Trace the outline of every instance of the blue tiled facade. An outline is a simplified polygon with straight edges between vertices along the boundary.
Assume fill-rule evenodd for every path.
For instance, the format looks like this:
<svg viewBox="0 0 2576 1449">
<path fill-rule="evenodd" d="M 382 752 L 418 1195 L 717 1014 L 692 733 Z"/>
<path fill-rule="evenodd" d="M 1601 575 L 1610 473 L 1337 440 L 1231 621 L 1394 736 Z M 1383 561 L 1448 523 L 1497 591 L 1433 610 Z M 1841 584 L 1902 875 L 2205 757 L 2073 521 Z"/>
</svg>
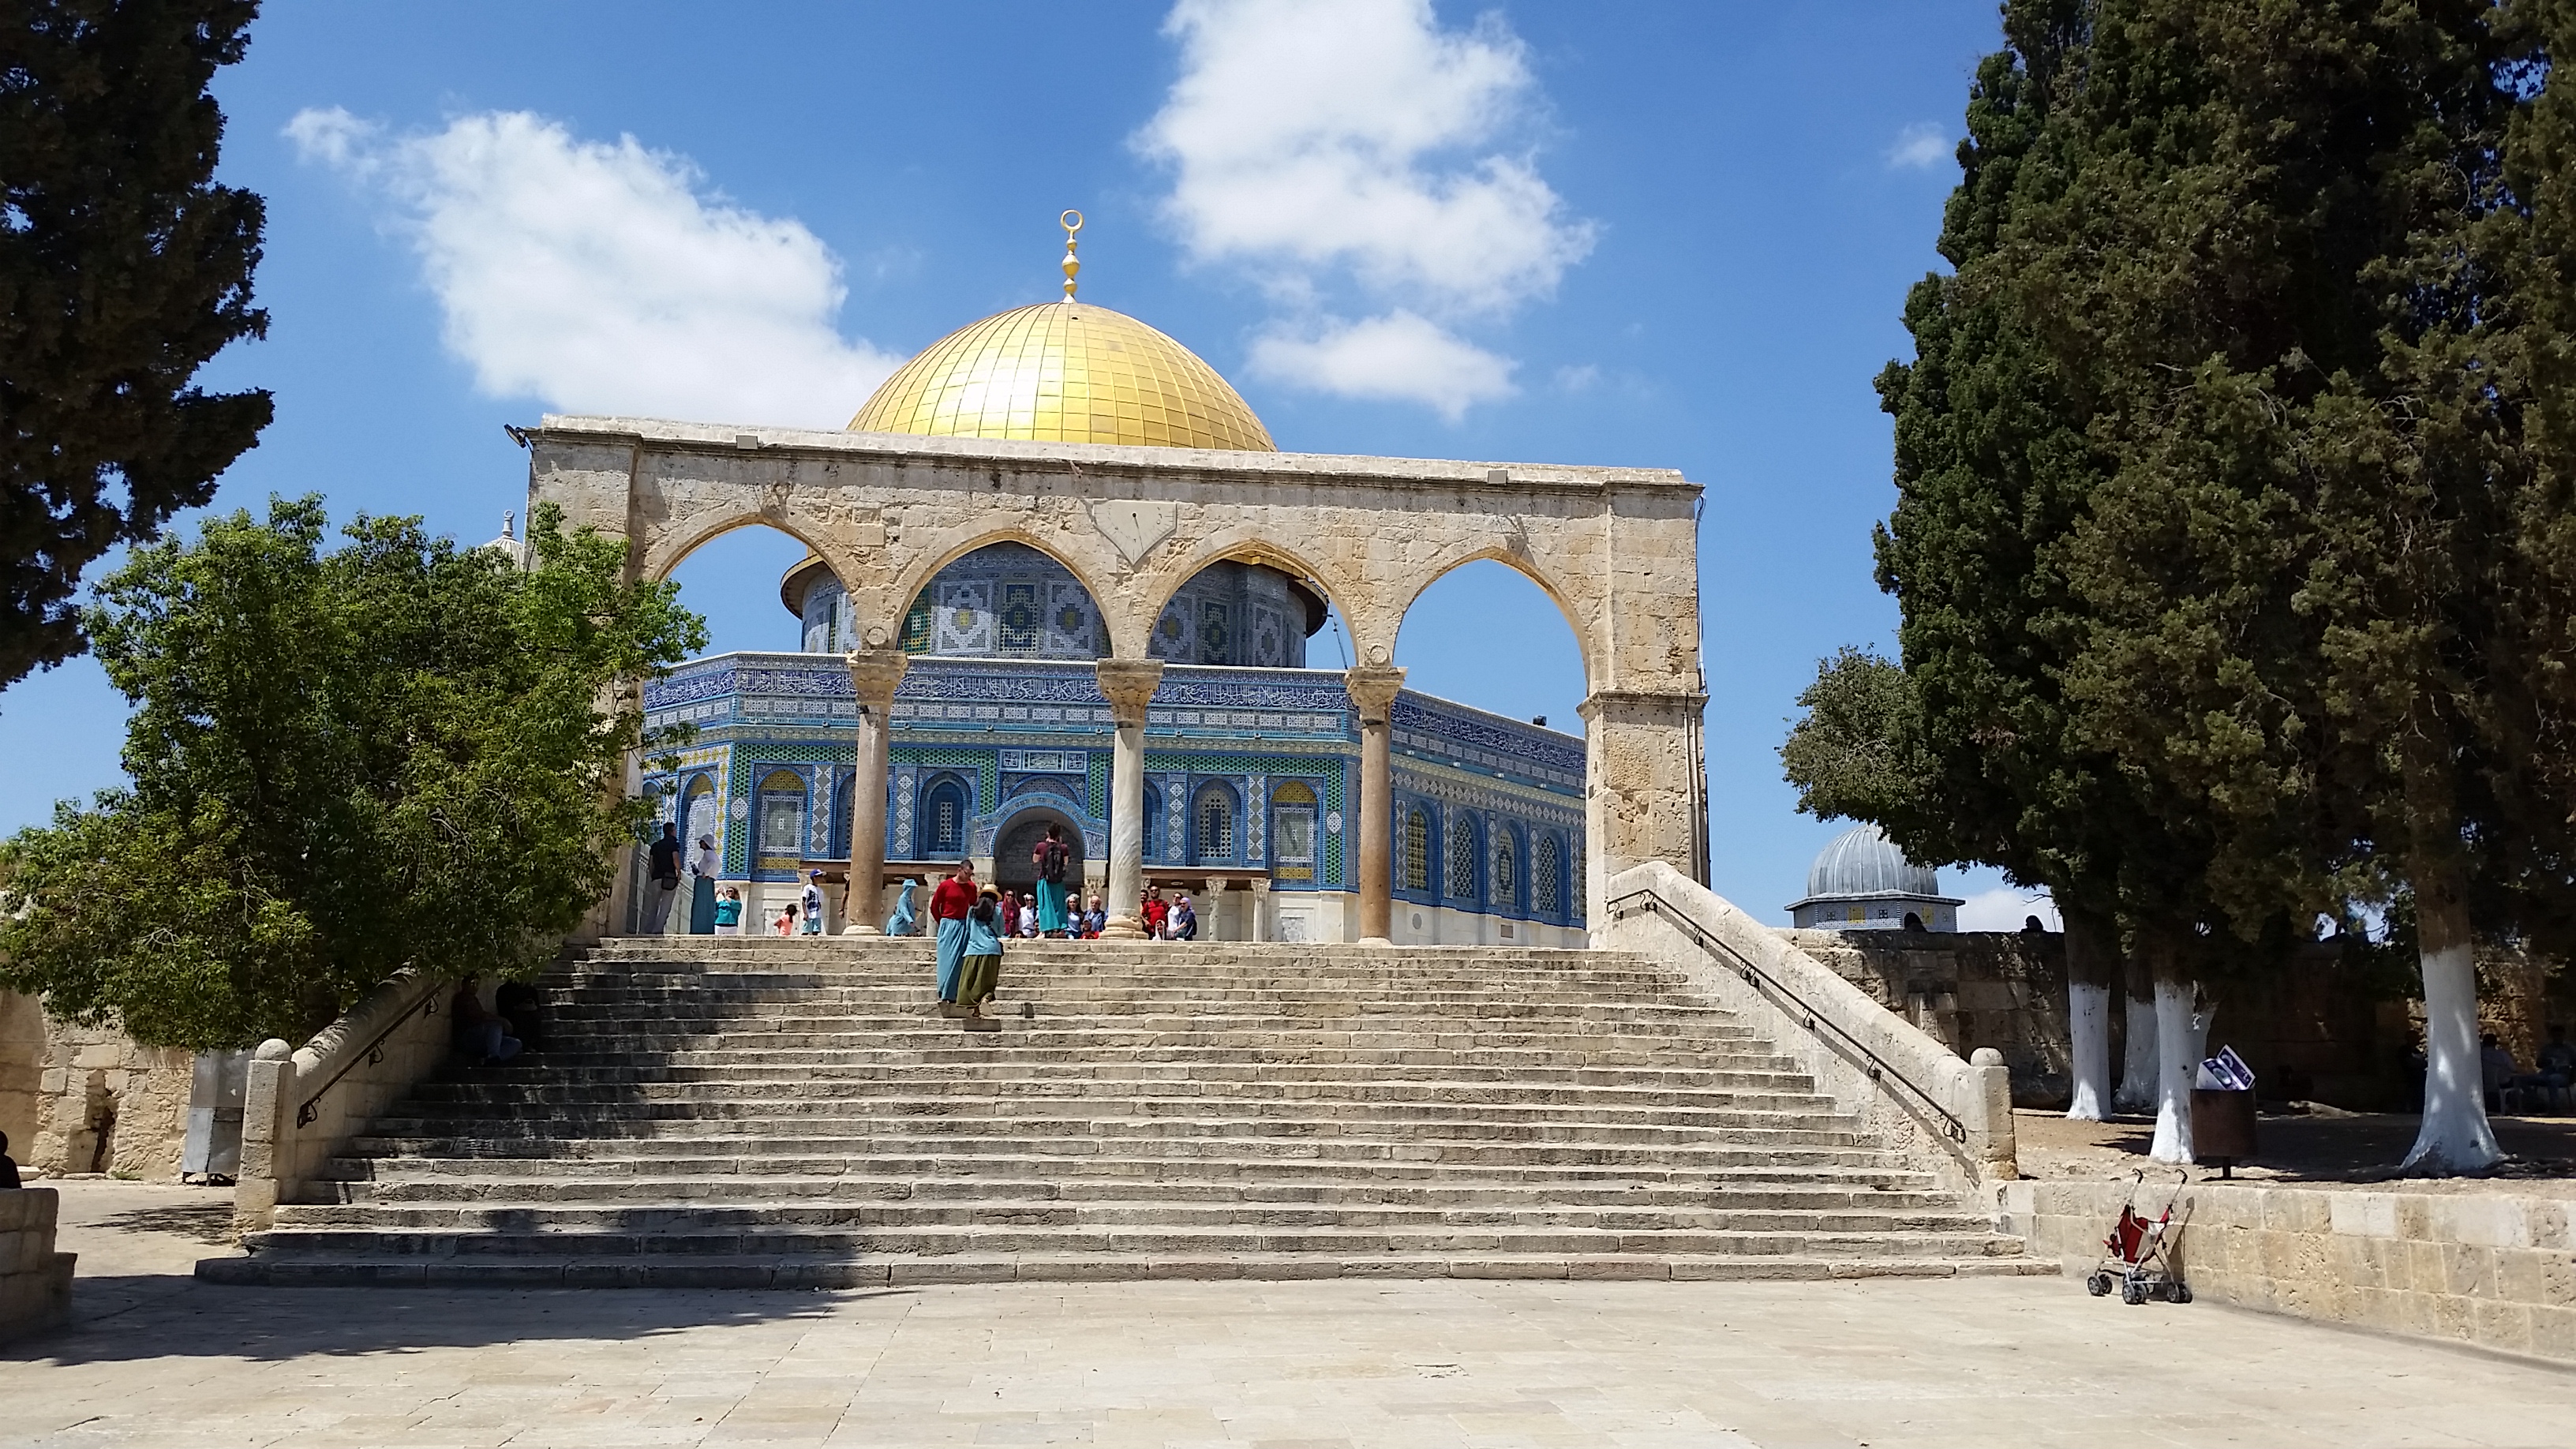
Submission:
<svg viewBox="0 0 2576 1449">
<path fill-rule="evenodd" d="M 1149 870 L 1227 869 L 1265 871 L 1276 894 L 1354 892 L 1358 727 L 1338 671 L 1168 665 L 1149 709 L 1146 730 L 1146 862 Z M 896 696 L 889 747 L 886 858 L 897 861 L 989 857 L 1022 816 L 1060 817 L 1078 826 L 1085 861 L 1106 862 L 1112 722 L 1090 662 L 924 656 L 915 659 Z M 847 858 L 856 725 L 855 693 L 837 654 L 738 653 L 691 661 L 645 689 L 647 723 L 696 727 L 678 769 L 650 774 L 646 785 L 688 838 L 717 836 L 727 881 L 789 883 L 802 860 Z M 1399 902 L 1540 925 L 1582 926 L 1583 756 L 1581 740 L 1407 691 L 1393 708 L 1395 892 Z"/>
</svg>

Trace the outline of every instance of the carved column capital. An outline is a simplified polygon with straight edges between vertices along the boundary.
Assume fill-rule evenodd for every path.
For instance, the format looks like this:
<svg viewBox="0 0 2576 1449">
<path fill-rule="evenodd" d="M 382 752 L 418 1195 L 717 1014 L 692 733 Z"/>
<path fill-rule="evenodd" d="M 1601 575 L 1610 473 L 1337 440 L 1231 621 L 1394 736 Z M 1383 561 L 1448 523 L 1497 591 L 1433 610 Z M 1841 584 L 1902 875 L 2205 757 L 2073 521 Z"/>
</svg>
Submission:
<svg viewBox="0 0 2576 1449">
<path fill-rule="evenodd" d="M 860 705 L 880 717 L 889 713 L 896 691 L 908 668 L 910 655 L 899 649 L 868 649 L 848 653 L 846 660 Z"/>
<path fill-rule="evenodd" d="M 1120 726 L 1140 725 L 1144 722 L 1146 710 L 1163 671 L 1163 661 L 1104 658 L 1096 662 L 1098 686 L 1111 708 L 1115 722 Z"/>
<path fill-rule="evenodd" d="M 1388 718 L 1391 705 L 1402 685 L 1406 672 L 1402 667 L 1387 665 L 1363 665 L 1350 668 L 1345 673 L 1345 688 L 1363 724 L 1384 723 Z"/>
</svg>

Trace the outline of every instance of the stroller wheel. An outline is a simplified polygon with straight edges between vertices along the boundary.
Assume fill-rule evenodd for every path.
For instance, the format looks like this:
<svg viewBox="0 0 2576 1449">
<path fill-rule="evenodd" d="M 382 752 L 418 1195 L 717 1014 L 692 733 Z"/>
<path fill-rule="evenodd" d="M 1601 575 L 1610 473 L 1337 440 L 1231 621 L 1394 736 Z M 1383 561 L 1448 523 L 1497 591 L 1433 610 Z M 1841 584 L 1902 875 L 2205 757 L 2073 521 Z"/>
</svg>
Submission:
<svg viewBox="0 0 2576 1449">
<path fill-rule="evenodd" d="M 2192 1302 L 2193 1296 L 2188 1285 L 2176 1279 L 2167 1285 L 2166 1294 L 2168 1302 L 2177 1305 L 2183 1305 Z"/>
<path fill-rule="evenodd" d="M 2121 1285 L 2121 1298 L 2124 1304 L 2131 1306 L 2143 1305 L 2148 1299 L 2146 1284 L 2133 1280 L 2126 1280 Z"/>
<path fill-rule="evenodd" d="M 2085 1286 L 2089 1295 L 2097 1297 L 2105 1296 L 2111 1291 L 2112 1281 L 2110 1275 L 2105 1272 L 2097 1271 L 2086 1278 Z"/>
</svg>

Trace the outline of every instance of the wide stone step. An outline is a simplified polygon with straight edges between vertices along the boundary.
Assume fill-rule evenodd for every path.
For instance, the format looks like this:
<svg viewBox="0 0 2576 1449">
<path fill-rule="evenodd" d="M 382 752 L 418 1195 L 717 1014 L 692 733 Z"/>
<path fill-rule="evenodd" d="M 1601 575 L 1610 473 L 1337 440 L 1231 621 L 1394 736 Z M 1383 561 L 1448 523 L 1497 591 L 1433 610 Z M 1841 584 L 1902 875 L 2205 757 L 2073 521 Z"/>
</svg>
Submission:
<svg viewBox="0 0 2576 1449">
<path fill-rule="evenodd" d="M 259 1257 L 499 1256 L 820 1255 L 844 1256 L 1056 1253 L 1218 1255 L 1293 1253 L 1346 1257 L 1374 1254 L 1443 1255 L 1464 1253 L 1914 1257 L 2011 1256 L 2020 1253 L 2020 1239 L 1985 1232 L 1901 1234 L 1491 1227 L 1470 1229 L 1377 1227 L 1275 1228 L 981 1224 L 952 1226 L 654 1231 L 423 1231 L 280 1228 L 246 1235 L 243 1244 Z"/>
<path fill-rule="evenodd" d="M 1735 1189 L 1778 1185 L 1874 1191 L 1930 1191 L 1932 1177 L 1873 1152 L 1749 1154 L 1751 1161 L 1681 1164 L 1648 1156 L 1624 1163 L 1484 1163 L 1383 1158 L 1330 1160 L 1318 1157 L 1228 1157 L 1220 1154 L 1081 1156 L 994 1151 L 975 1154 L 883 1153 L 865 1157 L 746 1157 L 723 1153 L 669 1153 L 654 1144 L 592 1143 L 567 1156 L 348 1156 L 327 1160 L 313 1186 L 451 1182 L 515 1196 L 543 1191 L 528 1184 L 619 1179 L 703 1185 L 706 1192 L 792 1179 L 901 1180 L 933 1192 L 946 1183 L 980 1192 L 983 1184 L 1043 1179 L 1066 1191 L 1130 1192 L 1212 1180 L 1254 1192 L 1274 1186 L 1487 1191 L 1669 1190 L 1713 1195 Z"/>
<path fill-rule="evenodd" d="M 583 1160 L 593 1155 L 655 1158 L 671 1161 L 698 1156 L 753 1163 L 754 1170 L 802 1172 L 836 1161 L 931 1155 L 952 1158 L 1001 1156 L 1105 1160 L 1113 1172 L 1150 1158 L 1299 1161 L 1309 1163 L 1403 1162 L 1524 1167 L 1581 1166 L 1628 1169 L 1664 1163 L 1699 1168 L 1784 1164 L 1861 1167 L 1886 1165 L 1883 1149 L 1858 1145 L 1610 1143 L 1586 1139 L 1563 1143 L 1442 1139 L 1289 1138 L 1259 1134 L 1207 1137 L 1186 1134 L 1027 1138 L 921 1132 L 849 1137 L 768 1138 L 670 1135 L 576 1139 L 480 1137 L 406 1138 L 363 1136 L 353 1140 L 349 1156 Z"/>
<path fill-rule="evenodd" d="M 1217 1203 L 1250 1205 L 1475 1208 L 1721 1209 L 1742 1212 L 1861 1212 L 1958 1215 L 1953 1197 L 1926 1189 L 1786 1175 L 1730 1181 L 1718 1174 L 1680 1186 L 1637 1183 L 1533 1182 L 1521 1177 L 1469 1183 L 1452 1174 L 1438 1181 L 1343 1180 L 1043 1179 L 1001 1175 L 930 1178 L 852 1174 L 807 1177 L 735 1176 L 461 1177 L 449 1174 L 348 1183 L 334 1205 L 529 1204 L 682 1206 L 790 1203 L 813 1199 L 853 1202 L 979 1203 L 994 1201 L 1130 1204 Z"/>
<path fill-rule="evenodd" d="M 1372 1254 L 1346 1258 L 1314 1254 L 1050 1254 L 1004 1255 L 976 1253 L 945 1257 L 857 1259 L 830 1255 L 584 1258 L 567 1256 L 322 1258 L 227 1257 L 200 1261 L 196 1276 L 210 1282 L 274 1286 L 421 1286 L 815 1290 L 967 1283 L 1113 1281 L 1160 1279 L 1282 1281 L 1342 1278 L 1690 1281 L 1820 1281 L 1837 1279 L 2055 1275 L 2055 1261 L 2028 1257 L 1708 1256 L 1657 1254 Z"/>
<path fill-rule="evenodd" d="M 774 1092 L 780 1083 L 821 1086 L 826 1083 L 881 1084 L 903 1092 L 1000 1091 L 1012 1093 L 1150 1085 L 1165 1093 L 1195 1089 L 1394 1094 L 1410 1088 L 1442 1094 L 1496 1092 L 1538 1100 L 1570 1100 L 1569 1093 L 1603 1093 L 1603 1100 L 1695 1100 L 1701 1095 L 1781 1098 L 1807 1096 L 1810 1079 L 1796 1071 L 1677 1068 L 1530 1068 L 1523 1070 L 1376 1065 L 1363 1068 L 1329 1063 L 1096 1061 L 1074 1055 L 1004 1074 L 985 1061 L 925 1063 L 770 1062 L 731 1056 L 705 1063 L 674 1064 L 655 1057 L 612 1063 L 593 1056 L 573 1065 L 561 1053 L 549 1053 L 532 1068 L 515 1068 L 505 1079 L 470 1078 L 506 1093 L 513 1079 L 545 1084 L 615 1086 L 670 1083 L 736 1084 Z"/>
<path fill-rule="evenodd" d="M 1096 1103 L 1175 1102 L 1237 1110 L 1242 1103 L 1280 1110 L 1292 1102 L 1328 1112 L 1350 1107 L 1439 1111 L 1468 1108 L 1613 1112 L 1754 1112 L 1765 1121 L 1780 1114 L 1830 1115 L 1836 1110 L 1830 1098 L 1792 1090 L 1739 1088 L 1642 1088 L 1526 1085 L 1504 1081 L 1477 1083 L 1364 1081 L 1266 1083 L 1250 1079 L 1141 1082 L 1132 1079 L 1060 1078 L 999 1082 L 973 1075 L 848 1078 L 821 1072 L 797 1082 L 795 1103 L 783 1104 L 776 1081 L 712 1076 L 678 1080 L 594 1075 L 507 1082 L 467 1080 L 421 1084 L 396 1111 L 463 1110 L 524 1117 L 558 1107 L 611 1112 L 642 1104 L 752 1105 L 809 1111 L 861 1101 L 894 1112 L 929 1110 L 915 1103 L 952 1102 L 956 1111 L 1010 1112 L 1031 1101 Z"/>
<path fill-rule="evenodd" d="M 790 1201 L 643 1206 L 630 1203 L 531 1203 L 294 1205 L 280 1209 L 277 1228 L 386 1233 L 599 1233 L 681 1235 L 820 1228 L 853 1230 L 987 1226 L 1022 1228 L 1335 1229 L 1378 1228 L 1416 1232 L 1466 1228 L 1557 1229 L 1628 1233 L 1670 1232 L 1987 1235 L 1987 1223 L 1952 1207 L 1918 1211 L 1554 1205 L 1431 1206 L 1351 1203 L 1287 1204 L 987 1198 L 955 1201 Z"/>
<path fill-rule="evenodd" d="M 1744 1052 L 1691 1052 L 1680 1046 L 1654 1051 L 1513 1048 L 1485 1050 L 1421 1046 L 1365 1049 L 1256 1048 L 1218 1044 L 1133 1044 L 1090 1048 L 1024 1045 L 1010 1032 L 971 1034 L 959 1031 L 932 1045 L 893 1047 L 854 1044 L 837 1046 L 677 1046 L 657 1051 L 584 1047 L 551 1039 L 536 1062 L 514 1065 L 503 1076 L 532 1075 L 547 1067 L 614 1068 L 635 1064 L 686 1066 L 982 1066 L 996 1071 L 1100 1065 L 1259 1067 L 1364 1070 L 1406 1068 L 1514 1073 L 1525 1071 L 1794 1071 L 1787 1058 Z"/>
</svg>

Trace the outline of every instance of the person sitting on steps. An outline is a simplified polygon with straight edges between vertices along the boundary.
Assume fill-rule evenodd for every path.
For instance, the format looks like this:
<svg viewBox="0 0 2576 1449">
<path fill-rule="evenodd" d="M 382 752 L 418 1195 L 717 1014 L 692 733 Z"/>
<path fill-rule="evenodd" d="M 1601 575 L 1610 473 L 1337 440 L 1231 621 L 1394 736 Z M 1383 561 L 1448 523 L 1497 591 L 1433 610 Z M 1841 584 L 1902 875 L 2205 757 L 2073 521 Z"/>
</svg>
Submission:
<svg viewBox="0 0 2576 1449">
<path fill-rule="evenodd" d="M 479 976 L 464 976 L 450 1006 L 454 1047 L 469 1069 L 507 1061 L 519 1054 L 523 1044 L 511 1031 L 511 1023 L 481 1003 Z"/>
</svg>

